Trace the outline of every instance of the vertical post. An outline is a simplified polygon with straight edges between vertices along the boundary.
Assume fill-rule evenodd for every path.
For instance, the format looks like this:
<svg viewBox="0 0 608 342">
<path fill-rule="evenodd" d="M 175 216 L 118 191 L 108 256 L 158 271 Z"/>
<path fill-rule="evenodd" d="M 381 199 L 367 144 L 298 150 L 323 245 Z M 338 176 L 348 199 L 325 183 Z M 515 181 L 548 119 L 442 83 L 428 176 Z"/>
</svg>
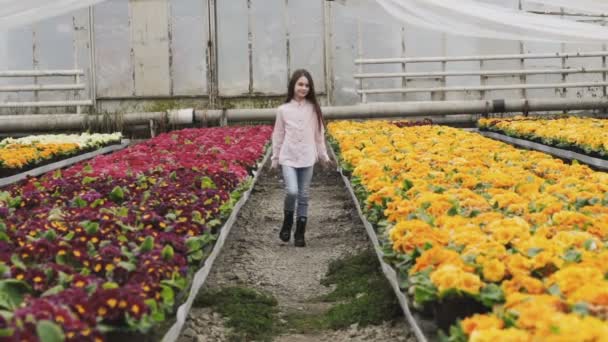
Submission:
<svg viewBox="0 0 608 342">
<path fill-rule="evenodd" d="M 445 34 L 442 34 L 442 55 L 447 58 L 447 38 Z M 447 63 L 445 60 L 441 62 L 441 71 L 445 73 L 447 68 Z M 444 89 L 447 85 L 447 82 L 446 77 L 444 74 L 441 79 L 441 85 Z M 445 101 L 447 96 L 445 91 L 442 91 L 440 97 L 440 101 Z"/>
<path fill-rule="evenodd" d="M 359 18 L 357 18 L 357 56 L 358 60 L 363 58 L 363 48 L 362 37 L 361 22 Z M 367 98 L 366 94 L 362 93 L 360 93 L 360 99 L 361 103 L 365 103 L 367 102 Z M 358 81 L 358 86 L 360 91 L 363 91 L 363 88 L 364 80 L 360 78 Z M 358 73 L 361 74 L 363 73 L 363 64 L 359 63 L 357 66 Z"/>
<path fill-rule="evenodd" d="M 95 34 L 94 7 L 90 5 L 89 10 L 89 43 L 90 47 L 89 49 L 90 69 L 89 76 L 90 96 L 92 103 L 93 112 L 97 112 L 97 98 L 96 69 L 96 51 Z"/>
<path fill-rule="evenodd" d="M 566 69 L 567 64 L 567 60 L 566 57 L 562 57 L 561 60 L 561 67 L 562 69 Z M 560 44 L 561 48 L 561 52 L 564 53 L 566 52 L 566 46 L 565 42 Z M 560 16 L 562 20 L 564 19 L 564 15 L 565 11 L 563 7 L 560 7 Z M 566 83 L 567 81 L 567 73 L 562 73 L 562 83 Z M 567 88 L 562 88 L 561 97 L 566 97 L 567 93 Z"/>
<path fill-rule="evenodd" d="M 405 26 L 402 26 L 401 30 L 402 36 L 401 34 L 401 38 L 402 58 L 406 59 L 406 41 Z M 407 73 L 407 68 L 406 63 L 405 61 L 401 63 L 401 69 L 402 73 Z M 407 88 L 407 77 L 403 76 L 405 77 L 402 77 L 402 88 L 405 89 Z M 402 100 L 405 101 L 407 100 L 407 93 L 403 93 L 402 96 Z"/>
<path fill-rule="evenodd" d="M 602 57 L 602 69 L 604 69 L 605 70 L 607 66 L 607 59 L 605 55 L 603 56 Z M 603 71 L 602 74 L 602 79 L 604 83 L 605 83 L 607 79 L 607 75 L 606 71 Z M 605 98 L 608 94 L 607 93 L 607 88 L 605 84 L 603 87 L 603 95 Z M 602 51 L 606 52 L 607 50 L 607 45 L 608 44 L 604 43 L 602 45 Z M 606 22 L 604 21 L 602 24 L 602 26 L 606 26 Z"/>
<path fill-rule="evenodd" d="M 73 58 L 74 62 L 73 67 L 74 70 L 78 70 L 79 66 L 78 49 L 78 38 L 77 40 L 78 33 L 81 29 L 76 21 L 76 17 L 74 16 L 72 17 L 73 23 L 73 28 L 75 36 L 73 40 Z M 80 75 L 77 71 L 74 77 L 74 81 L 77 86 L 80 82 Z M 81 106 L 77 105 L 76 108 L 76 113 L 81 115 Z M 78 100 L 79 91 L 75 89 L 74 94 L 75 100 Z"/>
<path fill-rule="evenodd" d="M 485 86 L 486 84 L 487 76 L 481 75 L 480 73 L 480 84 L 481 86 Z M 480 93 L 480 98 L 481 100 L 485 100 L 486 96 L 486 94 L 485 90 L 481 90 Z M 483 71 L 484 67 L 484 61 L 485 60 L 481 59 L 479 65 L 480 63 L 480 71 Z"/>
<path fill-rule="evenodd" d="M 38 45 L 37 37 L 36 28 L 34 25 L 32 32 L 32 43 L 33 69 L 38 71 L 39 67 L 38 48 L 37 43 Z M 34 101 L 38 102 L 39 100 L 39 93 L 38 91 L 34 91 Z M 35 76 L 33 80 L 35 85 L 38 85 L 38 77 Z M 34 109 L 34 113 L 38 114 L 39 112 L 39 107 L 35 107 Z"/>
<path fill-rule="evenodd" d="M 327 97 L 327 104 L 332 106 L 333 102 L 334 81 L 333 68 L 333 55 L 332 51 L 333 47 L 333 39 L 332 16 L 332 1 L 322 0 L 324 4 L 323 9 L 323 15 L 324 19 L 323 23 L 324 33 L 324 65 L 325 81 Z"/>
<path fill-rule="evenodd" d="M 253 23 L 252 4 L 252 0 L 247 0 L 248 20 L 248 48 L 249 70 L 249 94 L 252 95 L 254 90 L 253 69 Z"/>
<path fill-rule="evenodd" d="M 524 43 L 523 41 L 519 41 L 519 52 L 522 56 L 525 52 Z M 527 82 L 527 78 L 525 74 L 521 74 L 519 77 L 520 79 L 520 83 L 522 84 L 526 84 Z M 520 70 L 525 70 L 525 58 L 522 57 L 520 60 Z M 523 99 L 527 99 L 527 93 L 526 89 L 521 89 L 521 95 Z M 518 9 L 522 12 L 523 8 L 522 0 L 519 0 Z"/>
<path fill-rule="evenodd" d="M 166 1 L 167 9 L 167 27 L 168 49 L 168 63 L 169 85 L 169 95 L 172 96 L 174 95 L 174 69 L 173 60 L 174 48 L 173 43 L 174 45 L 173 38 L 173 19 L 171 1 Z"/>
<path fill-rule="evenodd" d="M 289 0 L 285 0 L 284 25 L 285 23 L 286 33 L 286 53 L 287 75 L 287 82 L 285 83 L 289 84 L 289 82 L 291 74 L 291 57 L 290 36 L 289 13 Z"/>
<path fill-rule="evenodd" d="M 209 103 L 209 107 L 216 108 L 219 100 L 219 83 L 218 68 L 219 60 L 218 62 L 217 29 L 217 0 L 207 0 L 208 8 L 208 33 L 209 35 L 207 45 L 209 59 L 208 64 L 208 81 Z M 251 67 L 251 60 L 250 65 Z"/>
</svg>

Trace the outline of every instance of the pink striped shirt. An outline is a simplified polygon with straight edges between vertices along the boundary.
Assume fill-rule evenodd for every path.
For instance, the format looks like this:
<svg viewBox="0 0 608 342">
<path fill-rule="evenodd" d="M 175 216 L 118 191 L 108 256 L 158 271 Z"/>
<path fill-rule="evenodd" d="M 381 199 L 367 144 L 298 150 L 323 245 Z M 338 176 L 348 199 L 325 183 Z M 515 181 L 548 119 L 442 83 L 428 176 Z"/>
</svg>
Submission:
<svg viewBox="0 0 608 342">
<path fill-rule="evenodd" d="M 312 104 L 308 101 L 298 102 L 293 100 L 278 107 L 272 139 L 273 150 L 272 159 L 273 165 L 284 165 L 297 168 L 308 167 L 313 166 L 317 160 L 329 161 L 325 143 L 323 126 L 319 132 L 317 117 Z"/>
</svg>

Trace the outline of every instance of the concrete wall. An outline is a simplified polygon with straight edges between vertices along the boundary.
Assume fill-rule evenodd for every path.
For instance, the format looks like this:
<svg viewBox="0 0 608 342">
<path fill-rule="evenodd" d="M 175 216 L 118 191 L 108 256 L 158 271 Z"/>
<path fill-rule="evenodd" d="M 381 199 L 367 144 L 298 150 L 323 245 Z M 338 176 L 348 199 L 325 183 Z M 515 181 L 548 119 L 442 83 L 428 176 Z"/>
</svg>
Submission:
<svg viewBox="0 0 608 342">
<path fill-rule="evenodd" d="M 353 74 L 363 70 L 353 63 L 356 58 L 447 56 L 530 52 L 593 51 L 605 49 L 602 45 L 550 44 L 527 43 L 458 37 L 417 28 L 397 21 L 372 0 L 305 1 L 295 0 L 110 0 L 96 6 L 90 11 L 86 9 L 38 23 L 30 27 L 0 33 L 0 70 L 31 69 L 85 69 L 87 89 L 81 92 L 45 93 L 0 93 L 0 101 L 64 100 L 95 98 L 98 102 L 97 108 L 102 111 L 137 110 L 186 102 L 204 108 L 213 86 L 225 105 L 238 106 L 239 101 L 249 98 L 279 98 L 284 94 L 289 75 L 298 67 L 312 71 L 318 91 L 335 104 L 353 104 L 360 100 L 355 90 L 363 86 L 353 79 Z M 370 96 L 370 101 L 466 99 L 517 97 L 601 96 L 601 89 L 571 89 L 564 93 L 548 90 L 475 92 L 438 94 L 418 93 L 405 95 L 384 95 Z M 470 62 L 448 63 L 445 70 L 464 70 L 562 67 L 562 60 L 529 60 L 522 66 L 519 61 L 505 62 Z M 447 77 L 443 80 L 412 80 L 407 82 L 406 87 L 480 85 L 479 77 Z M 441 63 L 366 66 L 364 71 L 442 71 Z M 24 79 L 0 79 L 0 85 L 16 84 L 75 82 L 66 78 Z M 365 88 L 403 87 L 402 79 L 364 81 Z M 602 60 L 572 59 L 566 61 L 566 67 L 601 67 Z M 524 82 L 562 82 L 562 75 L 528 76 Z M 519 77 L 489 78 L 488 84 L 517 83 L 521 81 Z M 571 75 L 566 81 L 601 80 L 601 75 Z M 514 8 L 520 7 L 520 0 L 487 0 L 496 3 L 508 2 Z M 213 42 L 217 44 L 217 59 L 214 60 Z M 213 5 L 217 5 L 216 18 L 211 10 Z M 213 74 L 217 74 L 217 84 L 212 84 Z M 9 110 L 9 112 L 30 111 L 34 109 Z M 63 112 L 74 109 L 59 108 Z"/>
</svg>

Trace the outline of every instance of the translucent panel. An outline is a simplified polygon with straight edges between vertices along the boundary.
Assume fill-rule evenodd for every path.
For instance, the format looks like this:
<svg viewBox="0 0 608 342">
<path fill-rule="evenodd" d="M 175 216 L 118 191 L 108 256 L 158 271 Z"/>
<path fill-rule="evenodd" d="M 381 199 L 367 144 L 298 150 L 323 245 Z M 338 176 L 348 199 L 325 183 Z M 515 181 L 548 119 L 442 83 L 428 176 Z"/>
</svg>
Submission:
<svg viewBox="0 0 608 342">
<path fill-rule="evenodd" d="M 33 61 L 32 32 L 31 28 L 19 28 L 0 33 L 0 70 L 31 70 L 33 67 Z M 7 102 L 28 101 L 32 101 L 34 97 L 32 92 L 23 92 L 19 93 L 0 93 L 0 101 Z M 24 85 L 33 83 L 33 78 L 18 77 L 20 78 L 0 78 L 0 85 Z"/>
<path fill-rule="evenodd" d="M 70 14 L 45 20 L 34 25 L 36 49 L 35 57 L 38 62 L 38 68 L 50 70 L 57 69 L 73 69 L 75 60 L 75 44 L 74 46 L 75 35 L 73 21 L 73 16 Z M 55 92 L 39 92 L 38 100 L 44 101 L 59 100 L 69 100 L 74 98 L 73 92 Z M 45 77 L 39 79 L 38 83 L 45 84 L 74 83 L 74 79 L 65 77 Z"/>
<path fill-rule="evenodd" d="M 166 0 L 147 0 L 130 2 L 131 9 L 130 26 L 134 72 L 135 95 L 142 96 L 170 96 L 171 79 L 169 69 L 169 23 L 168 4 Z"/>
<path fill-rule="evenodd" d="M 133 68 L 131 60 L 131 45 L 129 23 L 129 2 L 121 0 L 110 0 L 106 2 L 95 6 L 95 33 L 97 76 L 97 94 L 99 97 L 128 96 L 133 95 L 134 91 L 133 72 Z"/>
<path fill-rule="evenodd" d="M 219 90 L 220 94 L 224 96 L 247 94 L 249 90 L 249 65 L 248 42 L 248 17 L 247 0 L 231 0 L 229 1 L 219 1 L 217 10 L 218 20 L 218 50 L 219 59 L 218 64 Z"/>
<path fill-rule="evenodd" d="M 252 21 L 253 63 L 253 88 L 254 92 L 268 93 L 273 94 L 285 94 L 287 86 L 287 58 L 285 17 L 286 13 L 285 0 L 251 0 Z"/>
<path fill-rule="evenodd" d="M 208 0 L 181 0 L 170 2 L 172 18 L 171 17 L 172 37 L 172 64 L 173 94 L 178 95 L 201 95 L 207 93 L 207 46 L 209 26 L 208 19 L 208 8 L 207 4 Z"/>
<path fill-rule="evenodd" d="M 364 1 L 360 0 L 353 0 L 343 4 L 339 2 L 332 2 L 332 24 L 333 42 L 331 54 L 332 56 L 332 65 L 335 77 L 334 82 L 334 103 L 340 105 L 353 104 L 359 102 L 359 96 L 355 90 L 359 88 L 352 75 L 357 72 L 354 61 L 357 57 L 357 10 Z"/>
<path fill-rule="evenodd" d="M 315 84 L 316 92 L 325 92 L 324 60 L 323 51 L 324 46 L 323 17 L 323 1 L 288 1 L 288 21 L 290 56 L 290 71 L 292 72 L 296 69 L 303 68 L 307 69 L 313 77 Z"/>
</svg>

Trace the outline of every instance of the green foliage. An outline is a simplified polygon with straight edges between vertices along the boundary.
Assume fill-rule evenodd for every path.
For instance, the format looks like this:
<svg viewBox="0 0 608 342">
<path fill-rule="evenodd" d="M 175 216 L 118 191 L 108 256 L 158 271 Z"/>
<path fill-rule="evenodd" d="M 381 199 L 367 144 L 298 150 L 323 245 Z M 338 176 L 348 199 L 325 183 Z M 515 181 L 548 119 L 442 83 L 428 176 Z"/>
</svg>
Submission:
<svg viewBox="0 0 608 342">
<path fill-rule="evenodd" d="M 270 341 L 274 335 L 278 332 L 277 319 L 277 300 L 270 295 L 262 293 L 252 289 L 237 287 L 230 287 L 215 291 L 203 291 L 196 299 L 194 305 L 201 307 L 212 307 L 227 319 L 227 325 L 233 328 L 233 333 L 232 340 L 241 341 Z"/>
</svg>

